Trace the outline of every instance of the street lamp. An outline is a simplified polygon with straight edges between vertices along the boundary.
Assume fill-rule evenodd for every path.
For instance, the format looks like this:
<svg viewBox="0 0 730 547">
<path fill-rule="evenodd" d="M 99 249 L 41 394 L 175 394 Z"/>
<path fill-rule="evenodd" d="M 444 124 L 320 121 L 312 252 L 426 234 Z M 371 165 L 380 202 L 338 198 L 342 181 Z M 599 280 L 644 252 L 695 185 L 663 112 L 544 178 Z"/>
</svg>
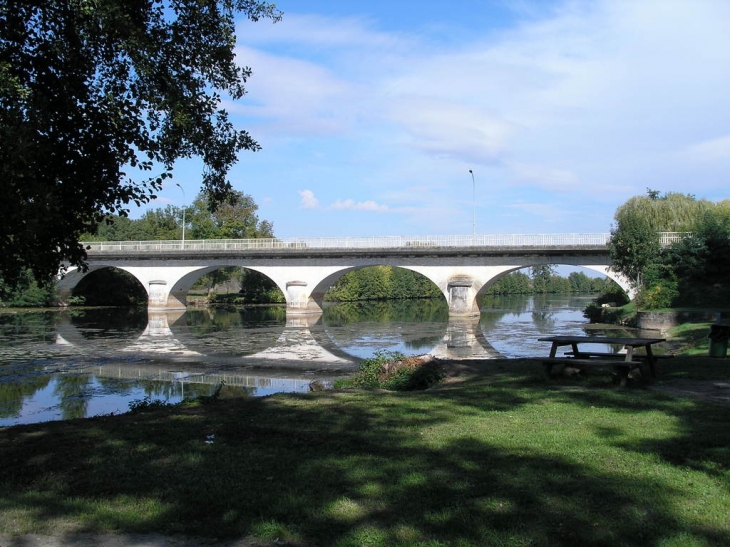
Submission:
<svg viewBox="0 0 730 547">
<path fill-rule="evenodd" d="M 475 242 L 476 228 L 475 206 L 475 181 L 473 172 L 470 168 L 469 173 L 471 174 L 473 185 L 473 243 Z"/>
<path fill-rule="evenodd" d="M 181 247 L 184 251 L 185 243 L 185 216 L 186 212 L 185 210 L 186 196 L 183 187 L 178 183 L 175 185 L 180 188 L 183 194 L 183 198 L 182 217 L 182 243 Z"/>
</svg>

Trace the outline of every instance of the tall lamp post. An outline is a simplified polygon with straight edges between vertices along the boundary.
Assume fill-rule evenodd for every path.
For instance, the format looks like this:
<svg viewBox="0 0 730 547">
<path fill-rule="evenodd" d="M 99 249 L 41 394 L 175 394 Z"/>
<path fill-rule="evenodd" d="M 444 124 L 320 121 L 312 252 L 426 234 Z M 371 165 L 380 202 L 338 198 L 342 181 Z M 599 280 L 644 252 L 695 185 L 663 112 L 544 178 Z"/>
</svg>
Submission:
<svg viewBox="0 0 730 547">
<path fill-rule="evenodd" d="M 182 210 L 182 245 L 181 247 L 184 251 L 185 243 L 185 216 L 186 212 L 185 210 L 186 196 L 183 187 L 178 183 L 175 185 L 180 188 L 182 192 L 184 200 Z"/>
<path fill-rule="evenodd" d="M 475 181 L 473 172 L 470 168 L 469 173 L 471 174 L 473 185 L 473 243 L 475 243 L 476 227 L 475 206 Z"/>
</svg>

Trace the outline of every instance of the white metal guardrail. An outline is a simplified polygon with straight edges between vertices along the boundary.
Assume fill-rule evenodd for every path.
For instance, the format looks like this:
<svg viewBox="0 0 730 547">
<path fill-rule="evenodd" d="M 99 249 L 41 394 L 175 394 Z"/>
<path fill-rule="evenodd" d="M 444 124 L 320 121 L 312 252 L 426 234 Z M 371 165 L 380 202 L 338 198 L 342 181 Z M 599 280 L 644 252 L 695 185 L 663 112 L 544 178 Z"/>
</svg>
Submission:
<svg viewBox="0 0 730 547">
<path fill-rule="evenodd" d="M 606 246 L 611 234 L 602 233 L 581 233 L 577 234 L 501 234 L 458 236 L 388 236 L 321 238 L 294 238 L 284 239 L 272 238 L 250 239 L 198 240 L 122 241 L 114 242 L 82 242 L 92 254 L 98 252 L 117 252 L 152 253 L 176 251 L 200 252 L 204 251 L 267 250 L 284 251 L 288 250 L 321 249 L 343 250 L 358 249 L 401 249 L 451 247 L 525 247 L 538 250 L 545 249 Z M 662 246 L 667 246 L 688 234 L 675 232 L 661 232 L 660 237 Z"/>
</svg>

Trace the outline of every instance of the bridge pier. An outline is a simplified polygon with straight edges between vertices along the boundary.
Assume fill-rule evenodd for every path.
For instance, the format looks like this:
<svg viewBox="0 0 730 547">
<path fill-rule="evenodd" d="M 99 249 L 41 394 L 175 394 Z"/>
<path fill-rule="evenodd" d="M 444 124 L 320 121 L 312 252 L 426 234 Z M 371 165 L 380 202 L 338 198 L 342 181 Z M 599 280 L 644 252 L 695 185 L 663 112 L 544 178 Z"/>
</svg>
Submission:
<svg viewBox="0 0 730 547">
<path fill-rule="evenodd" d="M 170 302 L 170 297 L 172 296 L 169 291 L 167 281 L 159 279 L 150 281 L 147 288 L 148 296 L 148 309 L 154 310 L 165 309 L 173 309 L 177 307 L 176 304 L 180 304 L 178 299 L 176 299 Z M 184 303 L 181 307 L 185 307 Z"/>
<path fill-rule="evenodd" d="M 286 301 L 286 313 L 287 317 L 292 316 L 322 314 L 322 309 L 317 303 L 310 299 L 310 295 L 307 281 L 295 280 L 286 282 L 286 291 L 285 295 Z"/>
<path fill-rule="evenodd" d="M 448 281 L 448 295 L 447 299 L 449 307 L 449 316 L 454 317 L 477 316 L 480 314 L 476 297 L 477 290 L 473 286 L 474 281 L 469 276 L 456 276 Z"/>
</svg>

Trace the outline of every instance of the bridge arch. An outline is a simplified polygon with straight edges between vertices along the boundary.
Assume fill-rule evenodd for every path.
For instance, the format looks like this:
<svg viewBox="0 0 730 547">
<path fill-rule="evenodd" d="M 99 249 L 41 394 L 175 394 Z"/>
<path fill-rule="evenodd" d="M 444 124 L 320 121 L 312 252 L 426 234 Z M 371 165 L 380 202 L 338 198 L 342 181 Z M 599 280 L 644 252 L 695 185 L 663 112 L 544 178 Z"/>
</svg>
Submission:
<svg viewBox="0 0 730 547">
<path fill-rule="evenodd" d="M 323 305 L 325 295 L 332 289 L 336 282 L 345 275 L 349 273 L 367 268 L 382 266 L 386 266 L 409 271 L 422 276 L 434 285 L 438 289 L 439 289 L 445 298 L 447 297 L 443 290 L 431 279 L 417 271 L 415 268 L 402 265 L 398 265 L 388 261 L 384 261 L 380 263 L 370 264 L 366 264 L 344 268 L 334 272 L 319 281 L 312 289 L 310 295 L 311 300 L 321 309 Z"/>
<path fill-rule="evenodd" d="M 76 277 L 74 286 L 68 290 L 67 295 L 81 300 L 86 306 L 107 305 L 133 305 L 146 303 L 148 293 L 139 280 L 122 268 L 109 266 L 94 268 Z"/>
</svg>

